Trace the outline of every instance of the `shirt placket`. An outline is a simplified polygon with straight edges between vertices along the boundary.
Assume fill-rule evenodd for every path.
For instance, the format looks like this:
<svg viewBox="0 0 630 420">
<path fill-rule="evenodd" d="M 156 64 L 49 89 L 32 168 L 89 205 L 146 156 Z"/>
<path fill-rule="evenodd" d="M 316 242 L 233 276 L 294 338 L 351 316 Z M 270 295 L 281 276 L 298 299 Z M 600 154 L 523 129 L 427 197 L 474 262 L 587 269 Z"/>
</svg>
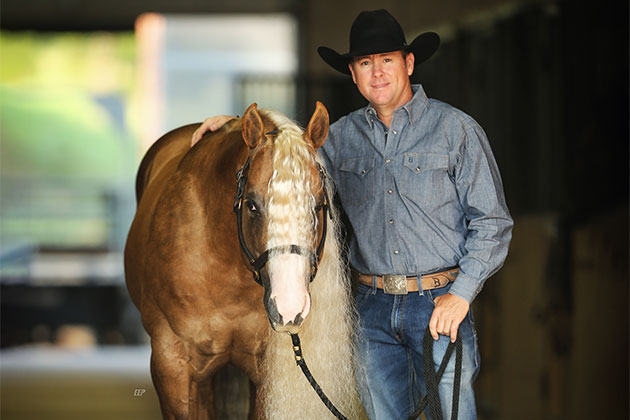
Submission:
<svg viewBox="0 0 630 420">
<path fill-rule="evenodd" d="M 384 133 L 385 139 L 385 146 L 383 155 L 385 199 L 384 200 L 384 213 L 383 213 L 389 253 L 391 264 L 394 269 L 394 273 L 389 274 L 403 274 L 406 272 L 404 258 L 402 250 L 396 222 L 396 217 L 398 205 L 400 198 L 399 193 L 396 189 L 395 176 L 397 171 L 396 164 L 394 157 L 398 148 L 398 144 L 402 125 L 402 119 L 396 115 L 400 112 L 396 112 L 393 117 L 389 129 L 386 128 Z"/>
</svg>

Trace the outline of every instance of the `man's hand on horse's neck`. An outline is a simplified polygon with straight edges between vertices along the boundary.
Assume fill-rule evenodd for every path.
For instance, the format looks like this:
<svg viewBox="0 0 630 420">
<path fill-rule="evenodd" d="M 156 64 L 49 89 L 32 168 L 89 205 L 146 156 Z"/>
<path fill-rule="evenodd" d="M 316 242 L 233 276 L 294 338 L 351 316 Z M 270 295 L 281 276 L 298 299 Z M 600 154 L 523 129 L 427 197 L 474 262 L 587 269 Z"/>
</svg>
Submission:
<svg viewBox="0 0 630 420">
<path fill-rule="evenodd" d="M 191 141 L 191 147 L 195 145 L 203 136 L 206 132 L 211 131 L 213 132 L 218 130 L 225 124 L 233 119 L 238 118 L 234 116 L 222 115 L 206 118 L 204 121 L 194 132 Z"/>
</svg>

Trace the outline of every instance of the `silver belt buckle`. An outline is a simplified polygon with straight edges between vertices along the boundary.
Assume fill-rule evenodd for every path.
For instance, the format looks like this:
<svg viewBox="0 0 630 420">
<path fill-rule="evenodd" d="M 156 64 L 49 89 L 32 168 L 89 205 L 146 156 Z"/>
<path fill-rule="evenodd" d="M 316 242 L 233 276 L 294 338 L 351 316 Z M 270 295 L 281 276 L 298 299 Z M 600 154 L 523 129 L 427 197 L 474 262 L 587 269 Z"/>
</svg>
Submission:
<svg viewBox="0 0 630 420">
<path fill-rule="evenodd" d="M 383 275 L 383 289 L 386 294 L 400 295 L 404 295 L 408 294 L 407 287 L 407 279 L 405 275 Z"/>
</svg>

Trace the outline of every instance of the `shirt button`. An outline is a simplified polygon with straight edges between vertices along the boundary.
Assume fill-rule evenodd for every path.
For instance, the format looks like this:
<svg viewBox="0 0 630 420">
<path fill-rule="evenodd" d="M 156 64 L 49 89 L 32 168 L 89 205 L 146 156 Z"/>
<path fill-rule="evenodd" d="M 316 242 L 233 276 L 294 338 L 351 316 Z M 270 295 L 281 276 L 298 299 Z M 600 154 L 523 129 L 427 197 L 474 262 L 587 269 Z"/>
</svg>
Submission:
<svg viewBox="0 0 630 420">
<path fill-rule="evenodd" d="M 388 222 L 389 224 L 393 224 L 394 222 L 394 220 L 393 219 L 389 219 Z"/>
<path fill-rule="evenodd" d="M 394 135 L 398 133 L 396 132 L 398 131 L 394 130 L 392 132 Z"/>
<path fill-rule="evenodd" d="M 388 189 L 387 191 L 390 195 L 391 193 L 392 195 L 393 191 L 392 189 Z"/>
<path fill-rule="evenodd" d="M 390 163 L 392 161 L 390 159 L 386 159 L 385 161 L 386 163 Z"/>
<path fill-rule="evenodd" d="M 416 171 L 420 171 L 420 167 L 416 167 Z"/>
<path fill-rule="evenodd" d="M 399 251 L 398 250 L 394 250 L 394 254 L 397 255 L 399 254 Z"/>
</svg>

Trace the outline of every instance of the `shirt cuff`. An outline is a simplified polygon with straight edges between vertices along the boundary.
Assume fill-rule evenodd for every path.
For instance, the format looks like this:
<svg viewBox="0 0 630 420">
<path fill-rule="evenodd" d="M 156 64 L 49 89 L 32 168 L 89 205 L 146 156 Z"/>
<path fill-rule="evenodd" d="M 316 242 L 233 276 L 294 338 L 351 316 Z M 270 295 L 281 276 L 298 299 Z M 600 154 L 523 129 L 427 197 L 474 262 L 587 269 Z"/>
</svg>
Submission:
<svg viewBox="0 0 630 420">
<path fill-rule="evenodd" d="M 472 302 L 482 289 L 483 283 L 467 275 L 460 271 L 453 284 L 449 290 L 449 294 L 450 293 L 466 300 L 467 302 L 472 303 Z"/>
</svg>

